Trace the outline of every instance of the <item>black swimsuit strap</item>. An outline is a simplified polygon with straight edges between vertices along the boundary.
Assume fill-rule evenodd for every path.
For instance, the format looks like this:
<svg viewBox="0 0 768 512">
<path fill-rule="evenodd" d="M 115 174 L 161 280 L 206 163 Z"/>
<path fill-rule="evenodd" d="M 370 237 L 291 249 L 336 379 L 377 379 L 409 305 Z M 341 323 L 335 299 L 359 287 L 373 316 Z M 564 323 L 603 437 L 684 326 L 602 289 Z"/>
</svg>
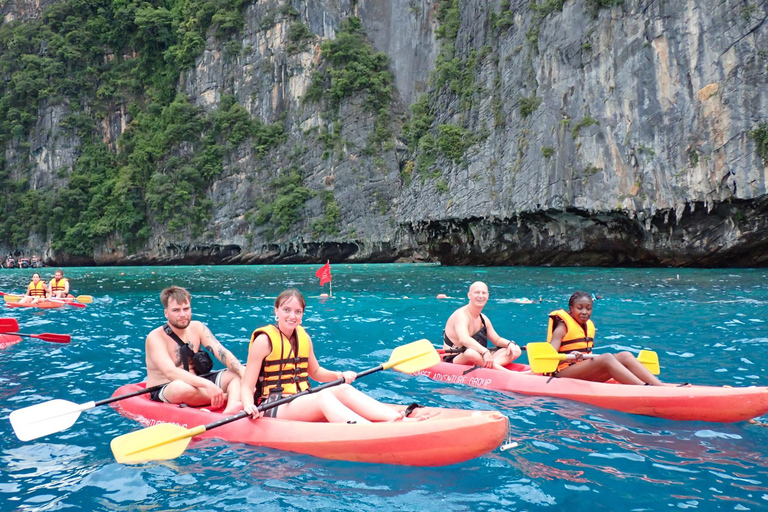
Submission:
<svg viewBox="0 0 768 512">
<path fill-rule="evenodd" d="M 473 339 L 487 348 L 487 329 L 485 320 L 481 312 L 480 316 L 482 325 L 480 330 L 471 336 Z M 443 339 L 444 343 L 450 347 L 457 347 L 450 339 L 447 335 L 445 331 L 443 331 Z M 462 352 L 466 351 L 466 347 L 461 347 Z"/>
<path fill-rule="evenodd" d="M 166 334 L 170 337 L 179 345 L 182 358 L 182 361 L 185 371 L 189 371 L 189 361 L 195 353 L 188 343 L 186 343 L 180 339 L 178 335 L 171 329 L 170 325 L 166 323 L 163 329 Z"/>
</svg>

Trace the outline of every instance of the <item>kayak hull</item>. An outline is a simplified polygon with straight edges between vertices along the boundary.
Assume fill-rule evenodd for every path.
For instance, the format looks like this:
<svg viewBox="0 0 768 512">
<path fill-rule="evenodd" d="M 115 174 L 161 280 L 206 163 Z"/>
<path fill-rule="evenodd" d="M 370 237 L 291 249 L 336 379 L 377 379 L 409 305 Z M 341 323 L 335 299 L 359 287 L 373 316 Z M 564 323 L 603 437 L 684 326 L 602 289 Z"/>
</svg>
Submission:
<svg viewBox="0 0 768 512">
<path fill-rule="evenodd" d="M 410 417 L 429 415 L 428 419 L 421 421 L 387 422 L 351 424 L 291 421 L 264 417 L 254 421 L 248 417 L 202 433 L 199 437 L 207 437 L 311 455 L 322 458 L 348 461 L 416 466 L 440 466 L 463 462 L 490 452 L 502 443 L 507 436 L 508 422 L 507 417 L 496 411 L 475 411 L 434 408 L 417 408 Z M 112 406 L 121 414 L 136 420 L 146 426 L 167 422 L 190 428 L 211 423 L 227 417 L 219 413 L 188 407 L 153 402 L 146 394 L 114 402 Z M 124 395 L 144 388 L 144 383 L 121 386 L 113 396 Z M 405 407 L 391 406 L 401 410 Z"/>
<path fill-rule="evenodd" d="M 0 334 L 0 349 L 4 349 L 20 342 L 22 337 L 6 334 Z"/>
<path fill-rule="evenodd" d="M 9 302 L 6 303 L 6 307 L 11 308 L 17 308 L 21 307 L 32 308 L 48 309 L 59 308 L 65 305 L 65 302 L 53 301 L 46 300 L 35 303 L 31 303 Z M 66 299 L 74 299 L 74 295 L 68 295 Z"/>
<path fill-rule="evenodd" d="M 545 396 L 568 399 L 623 412 L 669 419 L 728 423 L 748 420 L 768 413 L 768 387 L 756 386 L 742 387 L 688 386 L 641 386 L 594 382 L 565 378 L 554 378 L 528 373 L 529 366 L 514 363 L 507 366 L 512 372 L 483 368 L 474 369 L 470 366 L 443 362 L 417 373 L 437 381 L 457 383 L 493 390 L 509 391 L 526 395 Z"/>
</svg>

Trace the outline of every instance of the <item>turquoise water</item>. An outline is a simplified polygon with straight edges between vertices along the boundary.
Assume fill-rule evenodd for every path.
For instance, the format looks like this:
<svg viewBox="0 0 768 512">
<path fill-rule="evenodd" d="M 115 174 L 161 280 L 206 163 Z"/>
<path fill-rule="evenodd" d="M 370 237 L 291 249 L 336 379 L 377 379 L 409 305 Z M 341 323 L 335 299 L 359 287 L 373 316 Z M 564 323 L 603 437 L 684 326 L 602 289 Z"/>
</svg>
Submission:
<svg viewBox="0 0 768 512">
<path fill-rule="evenodd" d="M 163 321 L 158 291 L 171 284 L 185 285 L 192 292 L 194 317 L 207 323 L 220 340 L 244 362 L 251 330 L 272 320 L 272 298 L 288 285 L 300 288 L 309 299 L 304 324 L 312 336 L 320 363 L 332 369 L 363 370 L 386 361 L 393 347 L 425 337 L 437 344 L 447 315 L 465 302 L 467 285 L 478 279 L 490 283 L 491 299 L 485 310 L 500 333 L 521 343 L 543 340 L 548 311 L 566 306 L 569 294 L 579 288 L 605 296 L 594 305 L 599 347 L 614 350 L 650 348 L 659 352 L 664 380 L 722 385 L 768 385 L 768 373 L 760 356 L 767 345 L 768 270 L 472 268 L 402 265 L 333 265 L 333 299 L 321 300 L 315 266 L 83 268 L 65 269 L 76 294 L 90 294 L 96 300 L 84 310 L 68 307 L 46 311 L 6 309 L 1 316 L 17 318 L 25 333 L 69 333 L 74 339 L 68 346 L 27 339 L 0 352 L 0 510 L 257 510 L 570 510 L 768 510 L 768 428 L 746 423 L 732 424 L 686 423 L 629 415 L 571 402 L 520 396 L 412 378 L 388 370 L 356 381 L 355 386 L 384 401 L 474 409 L 498 409 L 508 416 L 517 448 L 444 468 L 417 468 L 341 462 L 213 440 L 196 441 L 177 459 L 134 466 L 115 464 L 109 446 L 110 439 L 141 427 L 104 406 L 83 413 L 71 429 L 27 444 L 16 439 L 7 418 L 12 410 L 59 397 L 78 403 L 108 398 L 117 386 L 143 379 L 143 340 L 148 331 Z M 32 271 L 0 271 L 0 291 L 20 291 L 27 284 Z M 542 304 L 516 304 L 514 298 L 542 296 Z M 437 301 L 440 292 L 452 298 Z"/>
</svg>

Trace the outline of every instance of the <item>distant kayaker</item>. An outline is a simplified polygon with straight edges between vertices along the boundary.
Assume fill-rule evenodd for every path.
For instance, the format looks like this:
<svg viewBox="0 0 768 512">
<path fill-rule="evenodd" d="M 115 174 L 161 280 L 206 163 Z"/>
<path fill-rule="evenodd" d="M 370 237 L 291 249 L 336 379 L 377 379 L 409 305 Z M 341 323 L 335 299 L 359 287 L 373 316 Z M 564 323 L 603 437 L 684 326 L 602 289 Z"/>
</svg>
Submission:
<svg viewBox="0 0 768 512">
<path fill-rule="evenodd" d="M 481 312 L 489 298 L 489 290 L 485 283 L 478 281 L 471 285 L 468 293 L 469 303 L 456 310 L 447 320 L 443 334 L 444 350 L 459 348 L 461 353 L 444 358 L 446 362 L 481 366 L 503 370 L 507 370 L 504 366 L 521 355 L 521 349 L 515 342 L 501 337 L 494 329 L 489 318 Z M 488 340 L 501 349 L 494 352 L 489 351 Z"/>
<path fill-rule="evenodd" d="M 349 385 L 356 377 L 355 371 L 332 371 L 321 367 L 315 356 L 311 339 L 301 324 L 305 308 L 305 299 L 297 289 L 288 289 L 279 294 L 275 302 L 276 324 L 260 327 L 252 333 L 241 393 L 244 410 L 256 418 L 260 414 L 257 410 L 258 405 L 279 399 L 284 396 L 296 394 L 310 388 L 309 377 L 318 382 L 328 382 L 344 378 L 345 383 L 299 397 L 290 402 L 268 410 L 264 414 L 282 419 L 301 421 L 326 421 L 336 423 L 360 423 L 372 421 L 397 421 L 407 419 L 408 412 L 398 412 L 368 396 Z M 417 419 L 427 419 L 423 415 Z"/>
<path fill-rule="evenodd" d="M 226 403 L 225 415 L 241 410 L 240 393 L 240 380 L 246 370 L 235 356 L 220 343 L 203 323 L 191 320 L 191 294 L 185 289 L 174 285 L 163 290 L 160 295 L 167 324 L 151 331 L 146 340 L 147 387 L 166 384 L 163 388 L 149 394 L 152 401 L 199 406 L 211 405 L 215 409 Z M 208 374 L 213 366 L 212 360 L 201 346 L 210 350 L 227 369 Z"/>
<path fill-rule="evenodd" d="M 663 385 L 661 381 L 639 362 L 632 353 L 626 351 L 615 354 L 607 353 L 594 358 L 584 359 L 583 355 L 592 352 L 596 328 L 590 318 L 593 308 L 593 300 L 591 294 L 578 290 L 569 298 L 569 311 L 559 310 L 550 313 L 547 341 L 560 353 L 575 354 L 576 359 L 563 362 L 558 367 L 555 376 L 599 382 L 604 382 L 612 378 L 620 383 L 641 385 L 646 384 Z"/>
<path fill-rule="evenodd" d="M 37 273 L 33 273 L 32 279 L 27 288 L 26 294 L 18 301 L 21 303 L 37 303 L 44 300 L 48 294 L 46 283 L 40 279 L 40 275 Z"/>
<path fill-rule="evenodd" d="M 70 287 L 68 279 L 63 277 L 63 271 L 60 269 L 58 269 L 49 283 L 48 288 L 49 293 L 50 297 L 61 298 L 66 298 L 69 293 L 69 287 Z"/>
</svg>

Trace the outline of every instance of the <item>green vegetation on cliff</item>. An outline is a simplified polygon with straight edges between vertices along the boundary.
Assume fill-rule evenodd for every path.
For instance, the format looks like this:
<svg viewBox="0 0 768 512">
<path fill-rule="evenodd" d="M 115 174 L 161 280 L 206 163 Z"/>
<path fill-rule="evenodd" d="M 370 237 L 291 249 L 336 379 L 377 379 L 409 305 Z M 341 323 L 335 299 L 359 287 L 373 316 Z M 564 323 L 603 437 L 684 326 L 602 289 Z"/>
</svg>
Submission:
<svg viewBox="0 0 768 512">
<path fill-rule="evenodd" d="M 12 158 L 0 160 L 0 238 L 13 246 L 24 246 L 32 233 L 52 239 L 54 248 L 74 255 L 91 256 L 95 245 L 109 240 L 135 247 L 147 239 L 156 223 L 166 225 L 173 234 L 188 228 L 198 232 L 207 220 L 211 206 L 205 192 L 222 170 L 224 157 L 238 145 L 250 142 L 256 155 L 284 139 L 282 126 L 257 123 L 233 96 L 223 96 L 216 110 L 206 113 L 176 92 L 180 72 L 192 65 L 204 48 L 207 35 L 226 38 L 241 30 L 243 0 L 162 0 L 153 4 L 136 0 L 68 0 L 50 5 L 36 21 L 4 23 L 0 29 L 0 67 L 6 79 L 0 87 L 0 144 Z M 73 167 L 60 170 L 54 184 L 41 187 L 33 180 L 36 163 L 29 160 L 30 142 L 41 139 L 48 147 L 61 148 L 68 144 L 78 152 Z M 117 142 L 117 149 L 108 147 L 102 138 L 107 125 L 118 120 L 116 113 L 127 107 L 130 123 Z M 53 106 L 66 113 L 59 126 L 70 140 L 47 140 L 55 126 L 41 126 L 40 113 Z"/>
<path fill-rule="evenodd" d="M 433 127 L 435 117 L 430 102 L 430 97 L 437 98 L 443 90 L 460 98 L 461 107 L 465 110 L 471 109 L 479 89 L 475 83 L 477 68 L 490 51 L 486 45 L 479 51 L 471 49 L 466 57 L 457 55 L 455 45 L 460 26 L 459 0 L 441 0 L 437 7 L 437 17 L 440 24 L 435 34 L 442 44 L 429 83 L 434 92 L 430 94 L 422 94 L 416 102 L 410 106 L 411 116 L 405 123 L 403 133 L 416 159 L 404 167 L 402 174 L 406 183 L 410 183 L 412 171 L 416 168 L 423 179 L 429 178 L 438 179 L 443 171 L 434 167 L 440 154 L 455 163 L 461 162 L 465 151 L 479 140 L 479 136 L 474 136 L 466 127 L 451 123 L 442 123 Z M 441 193 L 447 192 L 447 186 L 443 180 L 435 183 Z"/>
<path fill-rule="evenodd" d="M 325 101 L 334 119 L 338 117 L 338 109 L 342 100 L 356 93 L 366 92 L 366 107 L 377 115 L 374 131 L 369 141 L 371 146 L 383 144 L 391 136 L 389 108 L 392 96 L 392 76 L 389 70 L 389 58 L 384 52 L 376 52 L 364 36 L 360 20 L 354 16 L 342 21 L 336 39 L 324 41 L 321 47 L 321 57 L 324 62 L 312 76 L 311 83 L 305 95 L 305 101 Z"/>
<path fill-rule="evenodd" d="M 766 122 L 761 124 L 749 133 L 749 136 L 755 141 L 757 148 L 757 153 L 763 160 L 764 164 L 768 165 L 768 122 Z"/>
<path fill-rule="evenodd" d="M 269 182 L 266 187 L 270 193 L 263 198 L 256 201 L 256 213 L 250 216 L 256 225 L 270 225 L 279 233 L 287 233 L 293 225 L 301 219 L 300 211 L 307 199 L 313 197 L 313 192 L 302 185 L 302 172 L 296 167 L 292 167 L 289 171 Z"/>
</svg>

